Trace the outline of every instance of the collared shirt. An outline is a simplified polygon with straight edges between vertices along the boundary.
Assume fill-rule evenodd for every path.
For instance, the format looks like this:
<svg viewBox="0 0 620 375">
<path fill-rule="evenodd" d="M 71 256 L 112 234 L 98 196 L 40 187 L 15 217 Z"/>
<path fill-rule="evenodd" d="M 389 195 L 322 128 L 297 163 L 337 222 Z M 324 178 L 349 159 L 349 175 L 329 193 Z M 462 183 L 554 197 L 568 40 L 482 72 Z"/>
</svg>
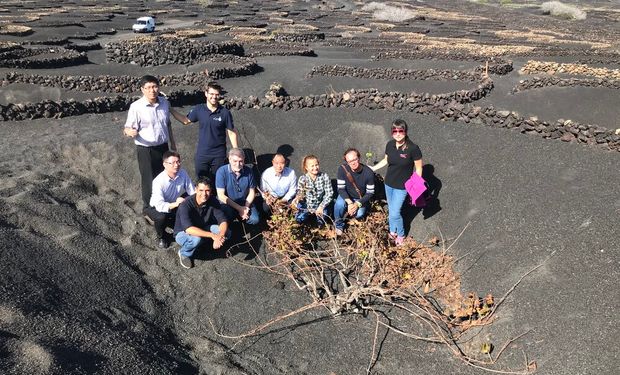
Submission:
<svg viewBox="0 0 620 375">
<path fill-rule="evenodd" d="M 388 166 L 385 178 L 385 184 L 396 189 L 405 189 L 404 185 L 414 171 L 414 162 L 423 158 L 419 146 L 407 139 L 406 149 L 396 148 L 396 140 L 391 140 L 386 145 L 385 153 L 388 159 Z"/>
<path fill-rule="evenodd" d="M 374 173 L 369 167 L 363 164 L 360 164 L 361 168 L 357 171 L 353 171 L 348 165 L 342 165 L 338 168 L 337 175 L 338 194 L 344 199 L 350 199 L 354 201 L 358 201 L 362 204 L 366 204 L 371 199 L 374 194 Z M 357 190 L 346 174 L 347 170 L 351 175 L 351 177 L 355 183 Z M 362 196 L 360 198 L 360 192 Z"/>
<path fill-rule="evenodd" d="M 199 129 L 196 153 L 196 158 L 205 157 L 217 157 L 226 155 L 226 138 L 227 130 L 234 130 L 234 125 L 232 115 L 228 109 L 220 105 L 212 113 L 206 104 L 200 104 L 193 108 L 187 115 L 188 119 L 193 122 L 199 121 Z"/>
<path fill-rule="evenodd" d="M 191 195 L 195 193 L 195 188 L 189 176 L 185 170 L 180 169 L 174 179 L 170 178 L 164 169 L 153 181 L 152 186 L 152 194 L 150 200 L 150 205 L 155 208 L 158 212 L 170 212 L 170 203 L 172 203 L 184 193 Z"/>
<path fill-rule="evenodd" d="M 307 173 L 299 177 L 298 186 L 298 194 L 303 194 L 304 200 L 308 209 L 313 210 L 317 209 L 320 206 L 324 208 L 332 201 L 333 190 L 329 176 L 321 171 L 319 173 L 314 181 Z"/>
<path fill-rule="evenodd" d="M 218 225 L 226 221 L 226 217 L 218 200 L 212 195 L 204 204 L 199 206 L 196 201 L 196 194 L 190 196 L 181 203 L 177 210 L 174 231 L 174 235 L 187 230 L 190 227 L 194 226 L 207 231 L 211 225 L 218 224 Z"/>
<path fill-rule="evenodd" d="M 287 201 L 291 201 L 295 196 L 297 189 L 297 178 L 294 170 L 288 167 L 285 167 L 280 175 L 276 175 L 274 167 L 270 167 L 264 171 L 261 177 L 261 188 L 264 192 L 268 192 L 273 196 L 279 199 L 283 198 Z"/>
<path fill-rule="evenodd" d="M 254 189 L 256 185 L 251 168 L 245 166 L 241 169 L 239 177 L 232 170 L 229 163 L 219 168 L 216 173 L 216 189 L 225 189 L 226 195 L 232 200 L 241 205 L 245 205 L 245 200 L 249 193 L 250 189 Z"/>
<path fill-rule="evenodd" d="M 170 110 L 169 102 L 163 97 L 159 96 L 157 102 L 153 104 L 149 103 L 147 99 L 143 97 L 134 102 L 130 106 L 126 122 L 124 127 L 138 130 L 138 134 L 134 140 L 135 144 L 148 147 L 157 146 L 168 142 L 169 138 L 168 129 Z"/>
</svg>

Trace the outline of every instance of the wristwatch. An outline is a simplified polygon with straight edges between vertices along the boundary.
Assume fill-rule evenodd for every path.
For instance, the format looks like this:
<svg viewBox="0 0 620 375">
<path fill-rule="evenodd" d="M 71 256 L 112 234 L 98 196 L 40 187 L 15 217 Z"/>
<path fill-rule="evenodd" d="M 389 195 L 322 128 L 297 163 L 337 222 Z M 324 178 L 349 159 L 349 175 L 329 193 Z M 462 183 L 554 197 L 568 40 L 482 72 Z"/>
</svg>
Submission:
<svg viewBox="0 0 620 375">
<path fill-rule="evenodd" d="M 357 205 L 359 209 L 360 207 L 361 209 L 362 205 L 360 201 L 358 201 L 354 203 L 358 204 Z"/>
</svg>

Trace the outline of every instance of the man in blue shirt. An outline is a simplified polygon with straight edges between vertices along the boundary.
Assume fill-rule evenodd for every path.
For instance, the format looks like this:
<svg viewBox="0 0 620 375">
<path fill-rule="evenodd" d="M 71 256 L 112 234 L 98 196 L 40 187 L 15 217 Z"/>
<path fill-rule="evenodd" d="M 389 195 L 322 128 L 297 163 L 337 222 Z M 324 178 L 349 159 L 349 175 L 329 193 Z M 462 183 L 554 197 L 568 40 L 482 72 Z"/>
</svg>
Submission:
<svg viewBox="0 0 620 375">
<path fill-rule="evenodd" d="M 230 235 L 225 215 L 221 209 L 221 204 L 212 195 L 212 183 L 210 179 L 204 177 L 197 179 L 196 188 L 196 193 L 183 201 L 178 207 L 176 217 L 174 231 L 175 239 L 181 246 L 178 252 L 180 263 L 182 267 L 189 268 L 193 267 L 192 258 L 194 252 L 201 244 L 206 239 L 211 239 L 214 251 L 220 249 Z"/>
<path fill-rule="evenodd" d="M 229 221 L 231 221 L 237 218 L 250 224 L 256 224 L 260 221 L 258 211 L 253 203 L 256 196 L 256 185 L 252 169 L 244 165 L 244 160 L 245 156 L 243 150 L 238 148 L 232 148 L 228 153 L 229 164 L 223 166 L 218 169 L 216 173 L 216 187 L 218 199 L 223 203 L 222 208 L 226 215 Z"/>
<path fill-rule="evenodd" d="M 195 168 L 196 176 L 207 176 L 211 178 L 217 169 L 226 163 L 226 135 L 229 139 L 233 148 L 238 147 L 237 134 L 230 111 L 219 103 L 222 87 L 215 82 L 209 82 L 206 87 L 205 93 L 206 99 L 206 104 L 201 104 L 194 107 L 189 113 L 183 124 L 195 122 L 199 122 L 198 142 L 195 157 Z"/>
</svg>

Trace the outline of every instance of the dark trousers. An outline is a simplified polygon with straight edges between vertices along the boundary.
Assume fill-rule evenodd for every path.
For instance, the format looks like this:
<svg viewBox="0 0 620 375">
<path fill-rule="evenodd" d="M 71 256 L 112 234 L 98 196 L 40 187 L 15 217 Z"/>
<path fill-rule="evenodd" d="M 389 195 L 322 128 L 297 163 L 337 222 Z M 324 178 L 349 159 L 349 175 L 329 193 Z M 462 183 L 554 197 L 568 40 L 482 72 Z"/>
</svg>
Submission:
<svg viewBox="0 0 620 375">
<path fill-rule="evenodd" d="M 195 157 L 195 171 L 197 177 L 209 177 L 214 185 L 215 181 L 215 174 L 218 168 L 226 164 L 227 164 L 226 156 L 219 156 L 215 157 Z"/>
<path fill-rule="evenodd" d="M 137 145 L 137 157 L 140 175 L 141 175 L 141 186 L 143 205 L 143 209 L 150 207 L 150 200 L 152 192 L 152 182 L 155 177 L 164 170 L 163 163 L 163 154 L 169 150 L 167 142 L 161 145 L 148 147 Z"/>
<path fill-rule="evenodd" d="M 149 207 L 145 209 L 145 214 L 149 216 L 153 220 L 156 233 L 158 238 L 163 238 L 165 231 L 166 227 L 174 228 L 176 213 L 176 209 L 173 209 L 170 213 L 161 212 L 157 211 L 154 207 Z"/>
</svg>

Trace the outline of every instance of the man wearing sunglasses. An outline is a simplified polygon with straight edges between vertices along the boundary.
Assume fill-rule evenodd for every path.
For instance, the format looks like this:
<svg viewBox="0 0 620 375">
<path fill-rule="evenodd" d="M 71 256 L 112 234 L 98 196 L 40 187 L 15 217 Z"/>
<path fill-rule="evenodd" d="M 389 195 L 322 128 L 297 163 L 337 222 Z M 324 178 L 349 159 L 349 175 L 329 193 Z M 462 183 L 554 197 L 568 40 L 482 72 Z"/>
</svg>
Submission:
<svg viewBox="0 0 620 375">
<path fill-rule="evenodd" d="M 150 200 L 150 207 L 145 209 L 145 219 L 151 223 L 155 228 L 159 248 L 164 249 L 168 247 L 170 241 L 166 237 L 165 227 L 174 228 L 175 222 L 176 209 L 185 199 L 186 195 L 191 195 L 195 193 L 195 187 L 186 171 L 181 168 L 181 159 L 179 154 L 174 151 L 166 151 L 163 156 L 163 166 L 164 170 L 153 180 L 152 187 L 152 192 Z"/>
<path fill-rule="evenodd" d="M 256 196 L 256 184 L 252 169 L 244 165 L 245 154 L 241 148 L 232 148 L 228 154 L 229 164 L 223 166 L 218 169 L 216 173 L 216 187 L 218 199 L 223 203 L 222 208 L 230 222 L 237 218 L 250 224 L 257 224 L 260 220 L 258 211 L 254 204 L 254 200 Z"/>
</svg>

